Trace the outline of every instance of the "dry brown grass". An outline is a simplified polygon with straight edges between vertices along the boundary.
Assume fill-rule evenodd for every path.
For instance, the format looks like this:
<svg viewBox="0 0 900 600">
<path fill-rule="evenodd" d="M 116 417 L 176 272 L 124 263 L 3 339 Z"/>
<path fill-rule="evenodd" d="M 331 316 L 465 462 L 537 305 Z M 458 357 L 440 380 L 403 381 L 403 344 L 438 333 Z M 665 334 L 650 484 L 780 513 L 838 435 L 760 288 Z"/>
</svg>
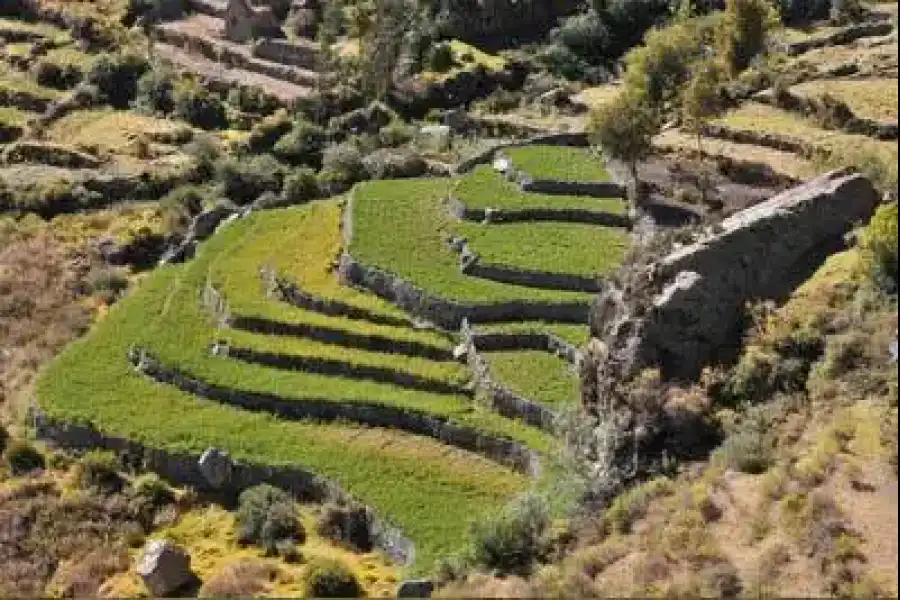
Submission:
<svg viewBox="0 0 900 600">
<path fill-rule="evenodd" d="M 127 567 L 126 537 L 129 529 L 141 528 L 126 499 L 120 496 L 104 498 L 91 495 L 64 495 L 50 479 L 26 482 L 0 495 L 0 597 L 43 596 L 55 590 L 86 597 L 95 595 L 102 581 L 111 574 Z"/>
<path fill-rule="evenodd" d="M 264 592 L 277 575 L 276 569 L 270 564 L 259 560 L 249 559 L 241 559 L 225 566 L 212 576 L 199 590 L 199 598 L 244 598 L 254 596 Z"/>
<path fill-rule="evenodd" d="M 68 342 L 85 331 L 90 321 L 90 312 L 78 303 L 80 278 L 87 265 L 86 261 L 80 264 L 48 233 L 42 232 L 32 236 L 22 236 L 17 233 L 1 234 L 0 247 L 0 404 L 8 402 L 15 392 L 26 389 L 32 381 L 36 370 Z"/>
<path fill-rule="evenodd" d="M 830 95 L 847 104 L 858 116 L 875 120 L 895 122 L 898 120 L 898 102 L 900 98 L 898 94 L 898 83 L 896 79 L 880 78 L 858 79 L 815 80 L 800 84 L 791 88 L 793 92 L 803 96 L 809 96 L 819 98 L 826 94 Z"/>
</svg>

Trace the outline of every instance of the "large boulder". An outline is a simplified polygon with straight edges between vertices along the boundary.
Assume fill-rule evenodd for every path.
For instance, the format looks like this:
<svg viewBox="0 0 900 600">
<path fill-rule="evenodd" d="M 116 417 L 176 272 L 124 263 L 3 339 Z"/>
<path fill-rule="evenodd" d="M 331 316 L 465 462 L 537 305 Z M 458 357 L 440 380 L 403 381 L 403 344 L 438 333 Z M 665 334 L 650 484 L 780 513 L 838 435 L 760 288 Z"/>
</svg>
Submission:
<svg viewBox="0 0 900 600">
<path fill-rule="evenodd" d="M 713 360 L 727 359 L 737 353 L 747 302 L 783 299 L 815 271 L 829 253 L 839 248 L 845 234 L 858 224 L 869 220 L 880 198 L 869 180 L 859 174 L 836 171 L 821 176 L 725 219 L 716 230 L 675 251 L 653 265 L 641 278 L 640 293 L 620 293 L 611 288 L 602 295 L 605 300 L 623 305 L 614 311 L 607 306 L 592 317 L 592 335 L 604 341 L 610 354 L 605 375 L 612 379 L 627 377 L 646 367 L 660 367 L 667 378 L 693 379 Z"/>
<path fill-rule="evenodd" d="M 227 452 L 211 447 L 204 452 L 198 461 L 198 466 L 205 479 L 209 482 L 212 487 L 216 489 L 220 489 L 227 484 L 231 477 L 233 464 Z"/>
<path fill-rule="evenodd" d="M 137 562 L 136 571 L 153 597 L 169 596 L 183 589 L 197 579 L 190 569 L 190 557 L 187 552 L 169 540 L 152 540 L 146 544 Z"/>
</svg>

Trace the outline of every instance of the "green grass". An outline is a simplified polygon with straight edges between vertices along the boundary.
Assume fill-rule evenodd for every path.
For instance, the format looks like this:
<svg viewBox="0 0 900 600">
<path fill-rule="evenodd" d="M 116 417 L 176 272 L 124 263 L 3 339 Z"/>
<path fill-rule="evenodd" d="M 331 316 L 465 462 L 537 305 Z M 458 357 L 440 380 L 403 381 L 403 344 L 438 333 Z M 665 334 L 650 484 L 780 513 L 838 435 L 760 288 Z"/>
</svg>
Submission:
<svg viewBox="0 0 900 600">
<path fill-rule="evenodd" d="M 603 199 L 579 196 L 561 196 L 522 192 L 516 184 L 507 181 L 487 165 L 481 165 L 454 183 L 454 193 L 467 207 L 474 208 L 517 209 L 546 208 L 591 210 L 621 215 L 626 213 L 626 204 L 620 199 L 613 198 Z"/>
<path fill-rule="evenodd" d="M 494 378 L 521 396 L 552 406 L 562 406 L 576 401 L 579 396 L 579 383 L 569 363 L 547 352 L 534 350 L 490 352 L 483 354 L 489 364 Z"/>
<path fill-rule="evenodd" d="M 527 333 L 532 332 L 552 334 L 576 346 L 583 346 L 590 340 L 590 332 L 587 325 L 537 322 L 510 322 L 508 323 L 480 324 L 475 329 L 480 332 L 491 333 Z"/>
<path fill-rule="evenodd" d="M 526 485 L 524 478 L 479 457 L 455 451 L 431 440 L 396 432 L 334 424 L 327 425 L 282 421 L 266 415 L 247 413 L 183 394 L 166 385 L 155 385 L 132 371 L 124 354 L 132 343 L 150 346 L 160 356 L 202 376 L 215 375 L 221 384 L 235 383 L 244 388 L 277 386 L 272 370 L 230 365 L 223 359 L 202 358 L 204 345 L 215 331 L 204 323 L 197 301 L 200 287 L 208 272 L 236 246 L 253 239 L 254 216 L 219 233 L 202 247 L 196 259 L 187 265 L 162 267 L 144 280 L 139 289 L 117 304 L 89 335 L 71 345 L 45 371 L 37 387 L 38 400 L 51 417 L 91 423 L 108 433 L 175 450 L 200 452 L 210 445 L 226 448 L 237 458 L 272 464 L 298 464 L 335 479 L 358 498 L 369 503 L 407 532 L 418 545 L 418 567 L 428 567 L 436 556 L 451 553 L 465 544 L 466 522 L 490 512 Z M 300 394 L 316 391 L 310 377 L 289 378 L 291 389 L 280 392 Z M 487 423 L 493 415 L 472 411 L 478 423 Z M 345 394 L 352 394 L 355 385 L 345 384 Z M 528 433 L 539 446 L 543 436 Z M 434 395 L 436 402 L 453 398 Z M 510 420 L 510 427 L 525 430 Z"/>
<path fill-rule="evenodd" d="M 0 106 L 0 124 L 7 125 L 24 126 L 31 115 L 31 113 L 12 107 L 4 107 Z"/>
<path fill-rule="evenodd" d="M 590 153 L 587 149 L 568 147 L 532 145 L 510 149 L 506 151 L 516 168 L 527 173 L 536 179 L 550 179 L 570 181 L 604 181 L 609 180 L 610 176 L 603 164 L 602 159 Z"/>
<path fill-rule="evenodd" d="M 8 67 L 4 64 L 0 62 L 0 91 L 4 90 L 14 93 L 24 93 L 41 99 L 54 100 L 62 96 L 62 92 L 41 86 L 36 82 L 25 75 Z"/>
<path fill-rule="evenodd" d="M 627 230 L 587 224 L 544 222 L 516 222 L 507 224 L 487 225 L 468 223 L 460 223 L 454 228 L 468 240 L 471 248 L 480 255 L 485 262 L 528 269 L 588 276 L 610 272 L 621 264 L 630 240 Z"/>
<path fill-rule="evenodd" d="M 48 39 L 58 41 L 64 41 L 70 37 L 68 32 L 64 30 L 45 22 L 39 21 L 29 21 L 0 17 L 0 30 L 15 31 L 24 31 L 34 33 L 42 36 Z"/>
<path fill-rule="evenodd" d="M 337 200 L 310 204 L 303 211 L 279 211 L 262 213 L 255 219 L 255 236 L 261 242 L 242 245 L 229 255 L 226 268 L 216 268 L 216 277 L 234 313 L 267 318 L 294 324 L 301 323 L 333 328 L 354 333 L 381 336 L 404 341 L 412 341 L 438 348 L 449 349 L 453 346 L 448 338 L 435 332 L 345 319 L 294 308 L 284 303 L 271 301 L 265 297 L 258 282 L 258 269 L 264 265 L 285 276 L 305 291 L 321 297 L 339 301 L 384 316 L 402 319 L 407 315 L 393 305 L 376 297 L 339 284 L 334 272 L 341 249 L 341 235 L 340 231 L 341 205 Z M 262 243 L 262 240 L 278 240 L 278 244 Z"/>
<path fill-rule="evenodd" d="M 354 233 L 350 249 L 353 255 L 362 262 L 394 273 L 442 297 L 473 302 L 495 302 L 513 300 L 554 300 L 569 301 L 590 299 L 590 294 L 536 289 L 510 285 L 464 276 L 459 270 L 457 256 L 447 247 L 445 239 L 464 228 L 459 223 L 451 222 L 444 202 L 448 191 L 448 179 L 411 179 L 407 180 L 367 182 L 354 189 Z M 550 245 L 553 241 L 543 240 L 542 244 Z"/>
</svg>

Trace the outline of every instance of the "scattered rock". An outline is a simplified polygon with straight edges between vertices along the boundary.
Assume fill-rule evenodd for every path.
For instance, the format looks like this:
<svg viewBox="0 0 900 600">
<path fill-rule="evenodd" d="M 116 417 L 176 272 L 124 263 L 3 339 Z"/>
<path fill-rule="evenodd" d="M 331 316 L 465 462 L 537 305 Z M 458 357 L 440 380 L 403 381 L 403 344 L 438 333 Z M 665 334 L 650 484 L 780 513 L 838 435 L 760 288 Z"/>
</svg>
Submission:
<svg viewBox="0 0 900 600">
<path fill-rule="evenodd" d="M 468 352 L 468 348 L 467 344 L 463 343 L 456 346 L 453 350 L 453 355 L 454 359 L 459 361 L 466 357 Z"/>
<path fill-rule="evenodd" d="M 152 540 L 146 544 L 137 562 L 136 571 L 152 595 L 158 597 L 169 596 L 182 589 L 195 580 L 195 576 L 190 570 L 190 557 L 185 550 L 168 540 Z"/>
<path fill-rule="evenodd" d="M 434 589 L 434 584 L 430 580 L 422 579 L 416 579 L 414 580 L 406 580 L 400 584 L 397 594 L 398 598 L 430 598 Z"/>
<path fill-rule="evenodd" d="M 203 453 L 198 462 L 199 469 L 203 475 L 212 486 L 217 489 L 221 488 L 229 481 L 233 465 L 228 453 L 213 447 L 210 447 Z"/>
</svg>

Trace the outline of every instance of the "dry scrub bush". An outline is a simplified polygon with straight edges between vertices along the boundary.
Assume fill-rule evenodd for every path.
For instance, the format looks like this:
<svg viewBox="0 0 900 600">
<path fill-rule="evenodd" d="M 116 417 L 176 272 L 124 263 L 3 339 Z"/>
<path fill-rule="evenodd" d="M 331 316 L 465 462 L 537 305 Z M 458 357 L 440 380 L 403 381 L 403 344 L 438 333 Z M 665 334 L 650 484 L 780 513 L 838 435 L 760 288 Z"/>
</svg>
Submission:
<svg viewBox="0 0 900 600">
<path fill-rule="evenodd" d="M 276 569 L 262 561 L 251 559 L 242 559 L 235 562 L 227 564 L 210 577 L 199 590 L 198 596 L 202 598 L 245 598 L 254 596 L 265 591 L 269 583 L 274 580 L 277 575 Z"/>
</svg>

